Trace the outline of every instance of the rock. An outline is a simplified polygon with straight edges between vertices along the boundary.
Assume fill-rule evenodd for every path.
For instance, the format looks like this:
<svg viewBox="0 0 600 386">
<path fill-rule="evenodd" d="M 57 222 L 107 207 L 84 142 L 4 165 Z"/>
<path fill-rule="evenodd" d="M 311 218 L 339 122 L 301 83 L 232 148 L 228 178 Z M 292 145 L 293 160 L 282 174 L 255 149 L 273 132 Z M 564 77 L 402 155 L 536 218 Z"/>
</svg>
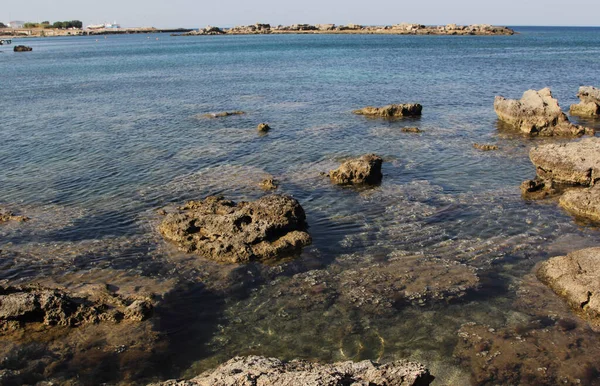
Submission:
<svg viewBox="0 0 600 386">
<path fill-rule="evenodd" d="M 271 130 L 270 126 L 268 124 L 264 123 L 260 123 L 257 127 L 258 132 L 263 133 L 265 133 Z"/>
<path fill-rule="evenodd" d="M 551 181 L 546 181 L 536 178 L 537 179 L 524 181 L 520 186 L 521 194 L 524 199 L 534 200 L 543 199 L 553 195 L 558 192 L 553 188 Z"/>
<path fill-rule="evenodd" d="M 357 110 L 352 111 L 354 114 L 370 116 L 388 117 L 420 116 L 422 112 L 422 106 L 419 104 L 394 104 L 381 107 L 374 107 L 370 106 Z"/>
<path fill-rule="evenodd" d="M 329 172 L 329 177 L 332 183 L 339 185 L 364 184 L 374 185 L 380 183 L 382 179 L 381 167 L 383 162 L 382 158 L 374 154 L 367 154 L 355 159 L 352 159 L 345 162 L 337 169 Z"/>
<path fill-rule="evenodd" d="M 566 191 L 559 200 L 561 206 L 573 215 L 595 221 L 600 223 L 600 185 L 597 185 L 592 188 L 586 189 L 574 189 Z"/>
<path fill-rule="evenodd" d="M 194 253 L 216 261 L 230 263 L 243 263 L 255 259 L 268 259 L 281 257 L 298 251 L 312 241 L 307 231 L 304 210 L 296 200 L 288 196 L 280 195 L 269 195 L 252 202 L 243 202 L 237 203 L 218 197 L 209 197 L 202 201 L 190 201 L 176 212 L 167 215 L 159 228 L 165 238 L 176 243 L 180 250 L 190 253 Z"/>
<path fill-rule="evenodd" d="M 532 162 L 536 167 L 536 171 L 539 178 L 556 182 L 584 186 L 590 186 L 600 179 L 600 138 L 587 138 L 577 142 L 571 142 L 563 144 L 548 144 L 530 149 L 530 158 Z"/>
<path fill-rule="evenodd" d="M 416 127 L 406 127 L 401 129 L 402 132 L 411 133 L 422 133 L 422 130 Z"/>
<path fill-rule="evenodd" d="M 153 305 L 149 302 L 145 300 L 136 300 L 131 304 L 125 308 L 124 314 L 125 318 L 130 320 L 137 321 L 143 321 L 147 319 L 152 315 L 153 309 Z"/>
<path fill-rule="evenodd" d="M 580 136 L 586 134 L 593 135 L 595 130 L 571 124 L 566 116 L 562 111 L 557 100 L 553 98 L 549 88 L 545 88 L 539 91 L 529 90 L 525 92 L 520 100 L 510 100 L 500 96 L 495 97 L 494 108 L 499 119 L 528 135 L 551 136 Z"/>
<path fill-rule="evenodd" d="M 5 222 L 11 221 L 24 222 L 29 220 L 29 218 L 25 216 L 15 215 L 12 211 L 2 208 L 0 208 L 0 223 Z"/>
<path fill-rule="evenodd" d="M 295 385 L 312 386 L 322 386 L 327 385 L 334 386 L 355 385 L 384 386 L 423 386 L 428 385 L 435 379 L 424 366 L 418 363 L 402 360 L 384 364 L 380 364 L 369 361 L 355 362 L 350 361 L 331 364 L 319 364 L 306 361 L 296 360 L 285 362 L 278 359 L 255 356 L 236 357 L 221 365 L 214 370 L 205 372 L 197 377 L 187 381 L 167 381 L 154 385 L 171 386 L 228 386 L 232 385 L 245 386 L 291 386 Z"/>
<path fill-rule="evenodd" d="M 28 52 L 32 51 L 32 48 L 27 46 L 22 45 L 18 45 L 14 47 L 13 51 L 16 52 Z"/>
<path fill-rule="evenodd" d="M 584 86 L 579 88 L 578 96 L 580 100 L 580 104 L 574 104 L 570 106 L 570 114 L 579 116 L 588 117 L 596 117 L 600 116 L 600 90 L 594 87 L 588 86 Z"/>
<path fill-rule="evenodd" d="M 260 185 L 260 188 L 266 191 L 272 190 L 276 190 L 278 188 L 278 184 L 276 180 L 271 177 L 269 177 L 260 182 L 259 187 Z"/>
<path fill-rule="evenodd" d="M 484 151 L 498 150 L 498 146 L 496 145 L 488 144 L 484 144 L 474 143 L 473 146 L 474 148 L 479 150 Z"/>
<path fill-rule="evenodd" d="M 242 111 L 233 111 L 229 112 L 225 111 L 226 112 L 212 113 L 204 114 L 203 117 L 208 118 L 217 118 L 226 117 L 234 115 L 242 115 L 246 113 Z"/>
<path fill-rule="evenodd" d="M 554 292 L 565 300 L 574 311 L 596 326 L 600 326 L 600 248 L 596 247 L 581 250 L 562 256 L 552 258 L 541 264 L 537 272 L 537 276 L 539 280 L 550 287 Z"/>
</svg>

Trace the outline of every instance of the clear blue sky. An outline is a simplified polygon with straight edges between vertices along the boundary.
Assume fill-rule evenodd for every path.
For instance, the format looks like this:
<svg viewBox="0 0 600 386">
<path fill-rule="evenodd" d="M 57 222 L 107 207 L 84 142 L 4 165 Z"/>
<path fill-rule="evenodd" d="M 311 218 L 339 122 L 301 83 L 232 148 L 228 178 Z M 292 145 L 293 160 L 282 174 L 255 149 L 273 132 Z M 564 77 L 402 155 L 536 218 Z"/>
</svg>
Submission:
<svg viewBox="0 0 600 386">
<path fill-rule="evenodd" d="M 241 0 L 104 0 L 97 1 L 81 0 L 19 0 L 4 2 L 0 8 L 0 21 L 18 20 L 29 21 L 50 21 L 80 19 L 86 24 L 117 21 L 124 27 L 154 26 L 159 27 L 203 27 L 209 24 L 222 27 L 260 22 L 275 24 L 320 23 L 381 25 L 408 22 L 427 24 L 468 24 L 481 23 L 501 25 L 553 25 L 600 26 L 600 0 L 503 0 L 499 1 L 479 0 L 414 0 L 410 1 L 392 0 Z"/>
</svg>

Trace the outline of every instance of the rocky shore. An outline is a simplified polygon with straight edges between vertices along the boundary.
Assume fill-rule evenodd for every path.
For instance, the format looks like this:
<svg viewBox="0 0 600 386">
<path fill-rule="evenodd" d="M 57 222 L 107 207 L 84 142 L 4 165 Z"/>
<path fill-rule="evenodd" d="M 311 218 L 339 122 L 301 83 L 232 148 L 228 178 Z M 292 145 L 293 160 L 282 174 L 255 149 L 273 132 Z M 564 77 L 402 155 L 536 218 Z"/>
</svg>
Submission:
<svg viewBox="0 0 600 386">
<path fill-rule="evenodd" d="M 231 28 L 222 28 L 210 26 L 186 33 L 177 36 L 216 35 L 286 34 L 383 34 L 406 35 L 458 35 L 462 36 L 469 35 L 512 35 L 516 32 L 508 27 L 494 26 L 485 24 L 467 25 L 460 25 L 452 24 L 437 26 L 428 26 L 420 24 L 404 23 L 394 25 L 380 26 L 366 26 L 354 24 L 343 25 L 327 24 L 295 24 L 288 26 L 279 25 L 273 26 L 269 24 L 257 23 L 258 24 L 243 26 L 238 26 Z"/>
</svg>

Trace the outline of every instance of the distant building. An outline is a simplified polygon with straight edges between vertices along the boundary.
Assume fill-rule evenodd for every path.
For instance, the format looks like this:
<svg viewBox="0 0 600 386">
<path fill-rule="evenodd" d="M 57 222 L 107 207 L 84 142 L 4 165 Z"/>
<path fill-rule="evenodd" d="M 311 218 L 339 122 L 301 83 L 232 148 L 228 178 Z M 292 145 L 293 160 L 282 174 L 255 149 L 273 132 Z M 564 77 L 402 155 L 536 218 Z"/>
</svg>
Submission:
<svg viewBox="0 0 600 386">
<path fill-rule="evenodd" d="M 14 28 L 16 29 L 23 28 L 25 23 L 24 21 L 11 21 L 6 25 L 10 28 Z"/>
<path fill-rule="evenodd" d="M 85 28 L 90 29 L 117 29 L 121 28 L 121 26 L 115 22 L 113 23 L 106 23 L 94 25 L 89 25 Z"/>
</svg>

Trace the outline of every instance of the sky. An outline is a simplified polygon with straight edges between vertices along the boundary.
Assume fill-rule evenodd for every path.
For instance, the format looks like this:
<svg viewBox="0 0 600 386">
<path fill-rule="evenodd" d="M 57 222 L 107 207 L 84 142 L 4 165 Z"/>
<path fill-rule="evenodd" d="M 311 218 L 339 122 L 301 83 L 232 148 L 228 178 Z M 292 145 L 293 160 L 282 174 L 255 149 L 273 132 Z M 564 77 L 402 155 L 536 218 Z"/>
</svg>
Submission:
<svg viewBox="0 0 600 386">
<path fill-rule="evenodd" d="M 116 21 L 123 27 L 197 28 L 209 25 L 223 27 L 253 24 L 257 22 L 288 25 L 298 23 L 316 24 L 320 23 L 378 25 L 390 25 L 405 22 L 433 25 L 454 23 L 459 24 L 486 24 L 516 26 L 531 25 L 562 26 L 600 26 L 600 0 L 504 0 L 500 1 L 478 0 L 315 0 L 153 0 L 22 0 L 18 1 L 8 1 L 0 7 L 0 21 L 18 20 L 39 22 L 44 21 L 81 20 L 85 25 Z"/>
</svg>

